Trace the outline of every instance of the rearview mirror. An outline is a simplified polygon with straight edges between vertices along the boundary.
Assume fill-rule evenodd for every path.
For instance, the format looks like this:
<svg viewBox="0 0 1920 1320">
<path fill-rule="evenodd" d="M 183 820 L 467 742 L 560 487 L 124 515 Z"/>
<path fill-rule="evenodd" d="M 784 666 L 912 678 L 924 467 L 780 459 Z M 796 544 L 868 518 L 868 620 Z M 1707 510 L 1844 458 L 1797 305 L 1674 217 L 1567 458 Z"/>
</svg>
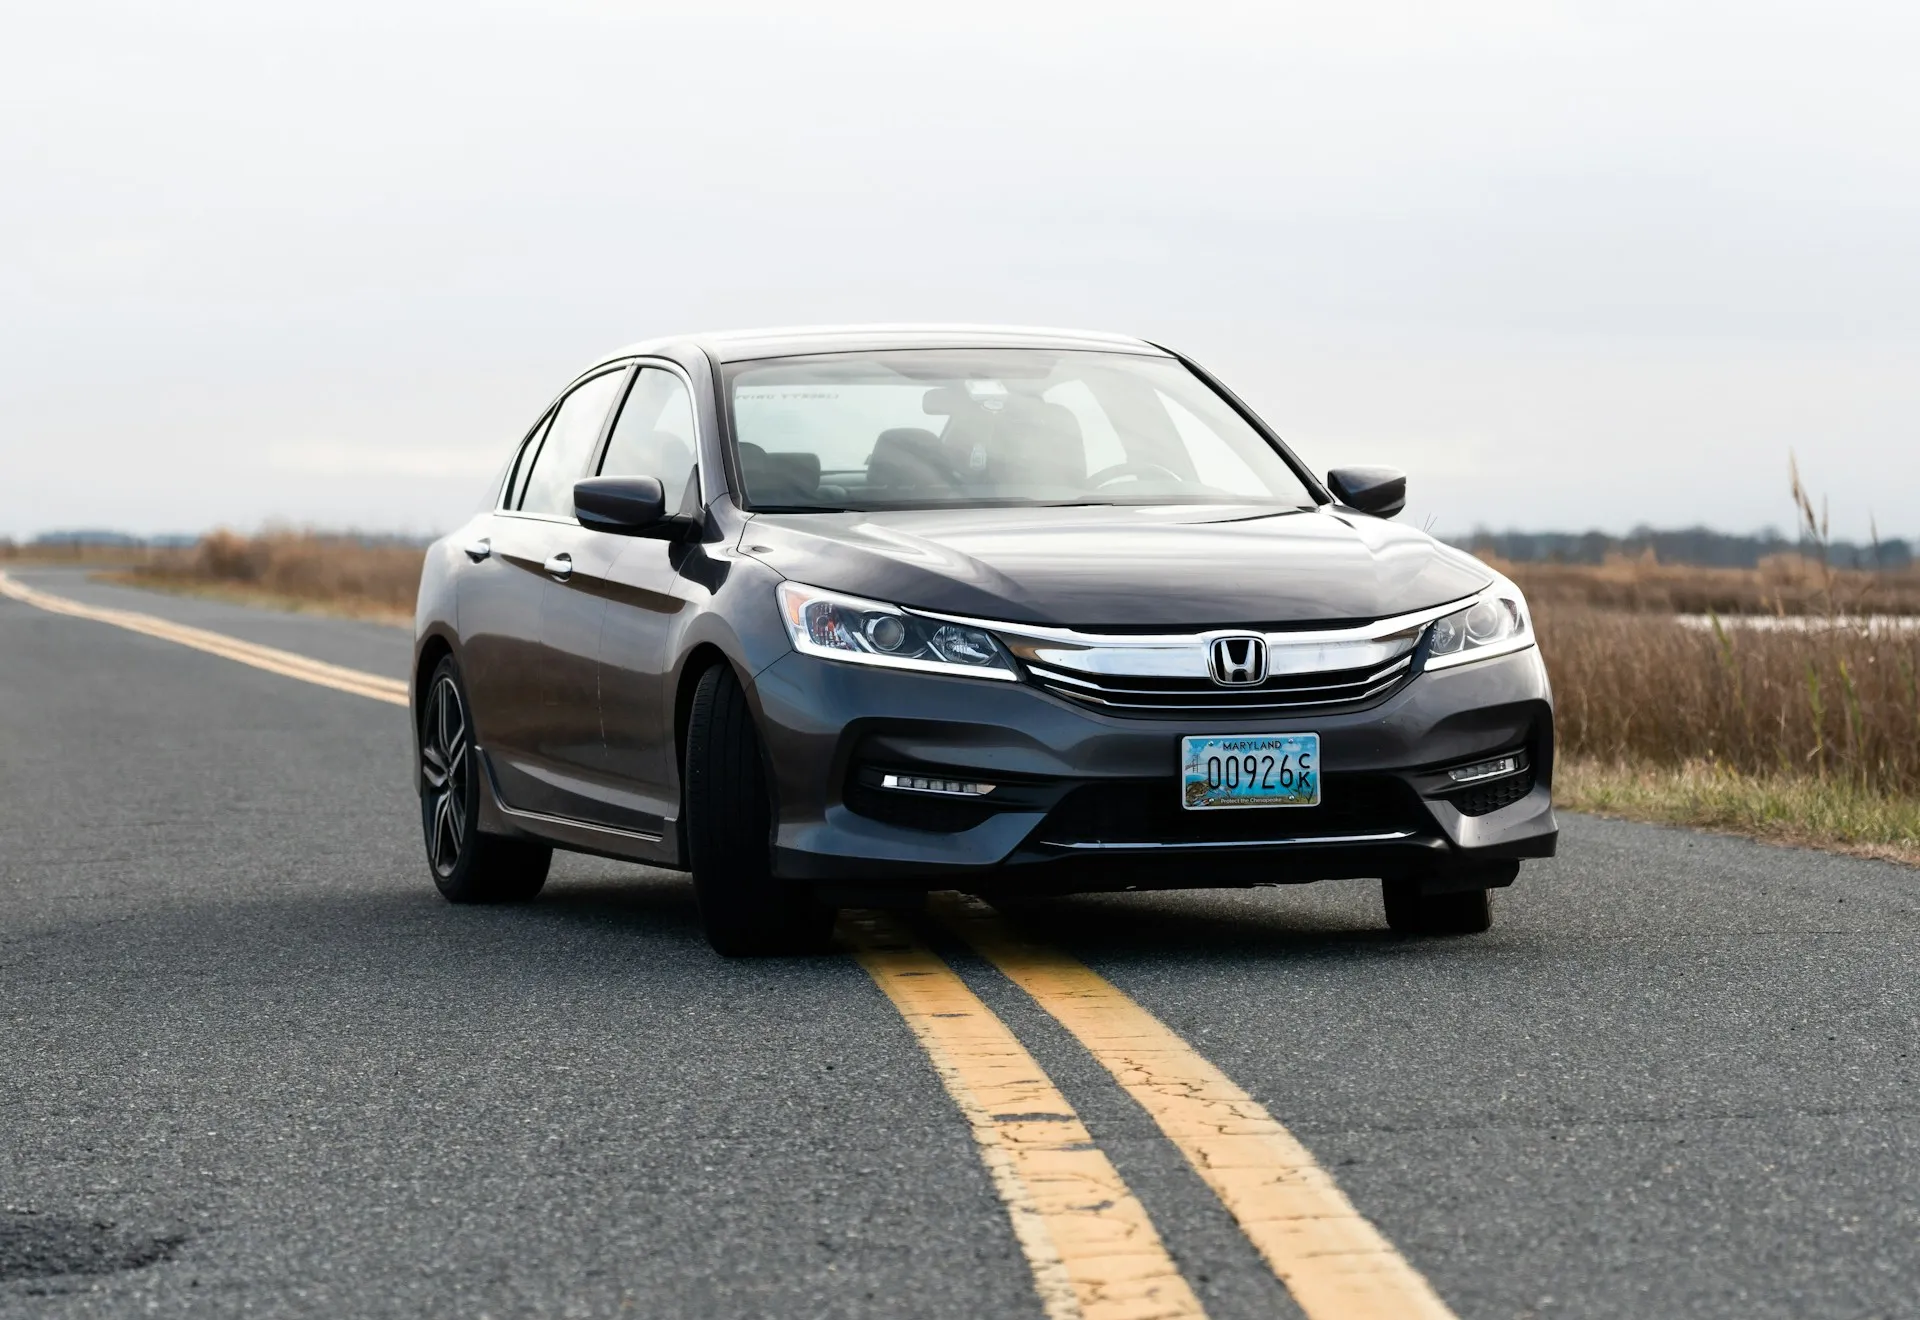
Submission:
<svg viewBox="0 0 1920 1320">
<path fill-rule="evenodd" d="M 1406 475 L 1399 470 L 1385 467 L 1346 467 L 1328 471 L 1328 485 L 1335 497 L 1344 505 L 1361 512 L 1384 518 L 1391 518 L 1403 510 L 1406 503 Z"/>
<path fill-rule="evenodd" d="M 576 482 L 573 489 L 575 516 L 583 527 L 622 535 L 640 535 L 659 528 L 667 521 L 662 482 L 654 477 L 595 477 Z"/>
</svg>

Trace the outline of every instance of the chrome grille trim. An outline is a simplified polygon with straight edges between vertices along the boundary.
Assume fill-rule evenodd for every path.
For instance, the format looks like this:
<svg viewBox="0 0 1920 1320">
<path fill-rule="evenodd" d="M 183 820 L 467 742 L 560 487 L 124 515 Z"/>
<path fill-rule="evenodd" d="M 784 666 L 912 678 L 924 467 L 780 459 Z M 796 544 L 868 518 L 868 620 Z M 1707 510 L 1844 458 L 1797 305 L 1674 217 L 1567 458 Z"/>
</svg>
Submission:
<svg viewBox="0 0 1920 1320">
<path fill-rule="evenodd" d="M 1266 683 L 1239 688 L 1215 686 L 1203 689 L 1125 687 L 1074 676 L 1036 662 L 1028 662 L 1029 671 L 1043 684 L 1065 683 L 1091 695 L 1105 697 L 1176 697 L 1199 694 L 1210 697 L 1271 699 L 1275 696 L 1334 692 L 1348 694 L 1337 699 L 1349 700 L 1356 685 L 1369 687 L 1385 680 L 1392 680 L 1411 667 L 1412 656 L 1410 651 L 1398 659 L 1356 678 L 1330 684 L 1299 685 Z"/>
<path fill-rule="evenodd" d="M 1057 697 L 1118 714 L 1282 714 L 1358 707 L 1381 700 L 1411 679 L 1413 657 L 1428 624 L 1462 607 L 1473 595 L 1416 611 L 1349 627 L 1272 631 L 1224 628 L 1177 634 L 1110 634 L 994 621 L 915 610 L 923 617 L 990 630 L 1017 658 L 1029 684 Z M 1258 684 L 1227 686 L 1215 682 L 1209 668 L 1209 647 L 1215 639 L 1259 635 L 1267 645 L 1267 678 Z"/>
<path fill-rule="evenodd" d="M 1177 647 L 1202 644 L 1216 637 L 1244 635 L 1257 629 L 1225 627 L 1192 633 L 1146 634 L 1102 634 L 1071 629 L 990 620 L 974 616 L 954 615 L 919 609 L 908 610 L 918 616 L 990 630 L 1007 637 L 1066 643 L 1074 646 L 1125 647 Z M 1481 594 L 1479 589 L 1456 600 L 1347 628 L 1305 629 L 1264 633 L 1270 644 L 1284 646 L 1291 640 L 1324 641 L 1374 640 L 1421 626 L 1468 605 Z"/>
<path fill-rule="evenodd" d="M 1301 713 L 1362 706 L 1387 696 L 1410 679 L 1419 632 L 1399 645 L 1399 654 L 1382 664 L 1309 672 L 1295 671 L 1272 676 L 1261 683 L 1243 686 L 1222 686 L 1205 677 L 1176 674 L 1143 675 L 1075 673 L 1032 657 L 1022 657 L 1030 681 L 1042 690 L 1065 699 L 1117 713 L 1140 714 L 1224 713 L 1271 714 Z"/>
</svg>

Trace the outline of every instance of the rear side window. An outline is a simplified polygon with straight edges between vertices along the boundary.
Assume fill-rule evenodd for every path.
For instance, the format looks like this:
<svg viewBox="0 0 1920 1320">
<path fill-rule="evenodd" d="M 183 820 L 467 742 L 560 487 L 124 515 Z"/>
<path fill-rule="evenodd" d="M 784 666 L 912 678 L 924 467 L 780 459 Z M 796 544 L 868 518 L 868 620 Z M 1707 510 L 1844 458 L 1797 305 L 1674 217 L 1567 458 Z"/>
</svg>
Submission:
<svg viewBox="0 0 1920 1320">
<path fill-rule="evenodd" d="M 582 477 L 620 383 L 624 380 L 625 372 L 617 369 L 581 383 L 561 402 L 533 459 L 517 507 L 526 512 L 570 516 L 573 512 L 572 486 Z"/>
<path fill-rule="evenodd" d="M 662 481 L 667 511 L 677 513 L 693 476 L 696 459 L 693 445 L 695 436 L 692 403 L 687 387 L 677 374 L 661 368 L 645 367 L 638 371 L 610 438 L 600 474 L 610 476 L 652 476 Z"/>
<path fill-rule="evenodd" d="M 516 457 L 501 504 L 504 509 L 517 509 L 524 495 L 533 466 L 552 417 L 550 413 L 537 424 Z"/>
</svg>

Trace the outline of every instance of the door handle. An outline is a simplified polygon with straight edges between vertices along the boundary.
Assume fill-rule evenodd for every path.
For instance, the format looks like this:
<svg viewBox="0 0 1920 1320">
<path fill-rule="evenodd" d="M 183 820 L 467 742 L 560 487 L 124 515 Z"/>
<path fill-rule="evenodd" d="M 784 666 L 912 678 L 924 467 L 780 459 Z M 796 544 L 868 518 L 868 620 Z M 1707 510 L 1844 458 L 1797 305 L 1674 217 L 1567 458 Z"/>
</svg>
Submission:
<svg viewBox="0 0 1920 1320">
<path fill-rule="evenodd" d="M 551 556 L 545 561 L 544 570 L 559 581 L 566 581 L 573 573 L 573 559 L 569 553 L 560 552 Z"/>
<path fill-rule="evenodd" d="M 471 538 L 462 546 L 463 550 L 472 561 L 477 563 L 490 557 L 492 551 L 490 538 L 485 537 Z"/>
</svg>

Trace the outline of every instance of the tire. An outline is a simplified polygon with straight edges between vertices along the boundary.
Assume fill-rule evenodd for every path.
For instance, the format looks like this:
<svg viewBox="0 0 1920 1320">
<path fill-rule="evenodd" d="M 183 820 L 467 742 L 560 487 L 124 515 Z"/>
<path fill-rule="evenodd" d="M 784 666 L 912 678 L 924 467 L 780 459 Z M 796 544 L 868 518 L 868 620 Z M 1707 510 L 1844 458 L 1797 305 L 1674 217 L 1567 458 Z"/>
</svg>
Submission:
<svg viewBox="0 0 1920 1320">
<path fill-rule="evenodd" d="M 723 664 L 707 669 L 696 682 L 688 725 L 683 778 L 689 867 L 706 936 L 714 950 L 728 957 L 822 951 L 830 946 L 834 909 L 816 902 L 803 887 L 775 876 L 772 867 L 773 809 L 760 742 L 743 688 L 730 668 Z"/>
<path fill-rule="evenodd" d="M 1483 933 L 1492 927 L 1492 889 L 1472 888 L 1440 893 L 1422 893 L 1418 880 L 1383 880 L 1382 893 L 1387 924 L 1394 933 L 1405 935 L 1460 935 Z"/>
<path fill-rule="evenodd" d="M 480 766 L 471 735 L 470 708 L 455 660 L 449 655 L 436 667 L 417 715 L 420 757 L 419 780 L 423 832 L 430 872 L 442 896 L 454 903 L 508 903 L 529 901 L 539 893 L 547 877 L 553 849 L 530 841 L 483 833 L 478 828 Z"/>
</svg>

